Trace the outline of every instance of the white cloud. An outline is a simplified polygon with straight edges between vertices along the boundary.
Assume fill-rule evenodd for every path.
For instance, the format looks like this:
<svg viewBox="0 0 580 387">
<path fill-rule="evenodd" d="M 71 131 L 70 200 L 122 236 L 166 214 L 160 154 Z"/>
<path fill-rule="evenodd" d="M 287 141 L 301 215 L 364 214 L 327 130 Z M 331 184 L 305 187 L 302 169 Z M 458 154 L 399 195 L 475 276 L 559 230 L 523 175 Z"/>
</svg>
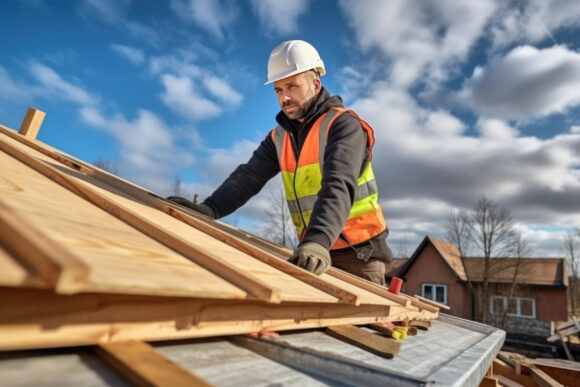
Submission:
<svg viewBox="0 0 580 387">
<path fill-rule="evenodd" d="M 243 101 L 243 96 L 234 90 L 231 86 L 221 79 L 213 76 L 206 76 L 204 79 L 204 85 L 211 94 L 216 97 L 233 107 L 237 107 Z"/>
<path fill-rule="evenodd" d="M 458 96 L 466 102 L 477 112 L 487 116 L 508 119 L 518 118 L 523 119 L 541 117 L 556 113 L 565 112 L 568 108 L 580 105 L 580 53 L 573 51 L 563 46 L 555 46 L 543 49 L 539 49 L 529 46 L 522 46 L 514 49 L 504 57 L 494 61 L 485 67 L 478 67 L 467 81 Z"/>
<path fill-rule="evenodd" d="M 179 57 L 175 56 L 153 57 L 150 61 L 150 73 L 160 76 L 164 89 L 161 98 L 166 105 L 181 116 L 193 120 L 199 120 L 217 117 L 225 111 L 232 110 L 238 107 L 243 100 L 243 96 L 230 85 L 226 80 L 213 75 L 211 71 L 192 63 L 193 58 L 185 52 Z"/>
<path fill-rule="evenodd" d="M 512 2 L 498 1 L 500 9 L 491 24 L 491 35 L 495 47 L 511 46 L 514 42 L 535 43 L 545 40 L 551 40 L 556 43 L 553 35 L 558 30 L 580 26 L 580 3 L 576 0 L 554 0 L 550 1 L 540 0 L 529 0 L 516 6 Z"/>
<path fill-rule="evenodd" d="M 117 22 L 121 19 L 132 0 L 84 0 L 82 3 L 82 11 L 98 17 L 107 22 L 112 24 Z"/>
<path fill-rule="evenodd" d="M 234 1 L 226 0 L 172 0 L 170 4 L 171 9 L 180 17 L 184 20 L 193 22 L 199 27 L 205 30 L 218 39 L 223 39 L 225 30 L 236 20 L 238 13 L 238 9 Z"/>
<path fill-rule="evenodd" d="M 411 85 L 422 77 L 437 80 L 445 80 L 453 69 L 452 64 L 465 60 L 470 50 L 481 35 L 489 19 L 496 9 L 496 5 L 492 0 L 473 2 L 459 2 L 452 0 L 439 1 L 435 3 L 399 0 L 388 1 L 376 0 L 359 2 L 355 8 L 350 1 L 342 0 L 340 4 L 344 16 L 355 31 L 358 42 L 364 51 L 370 52 L 377 49 L 383 56 L 385 72 L 393 84 L 405 87 Z"/>
<path fill-rule="evenodd" d="M 161 76 L 165 90 L 161 95 L 161 99 L 166 105 L 177 113 L 192 120 L 197 120 L 206 119 L 218 116 L 222 113 L 223 109 L 218 105 L 212 101 L 202 96 L 194 83 L 188 77 L 178 77 L 168 74 Z"/>
<path fill-rule="evenodd" d="M 135 38 L 140 40 L 153 46 L 157 46 L 161 43 L 162 39 L 160 33 L 156 30 L 147 26 L 134 22 L 128 21 L 121 25 L 128 29 L 129 34 Z"/>
<path fill-rule="evenodd" d="M 134 64 L 140 64 L 144 62 L 145 58 L 143 51 L 134 47 L 118 44 L 112 44 L 111 46 L 112 50 L 116 52 L 121 56 L 128 60 Z"/>
<path fill-rule="evenodd" d="M 480 133 L 482 137 L 489 139 L 496 139 L 500 141 L 505 140 L 511 140 L 519 135 L 519 133 L 516 129 L 511 127 L 507 122 L 497 119 L 492 119 L 480 117 L 477 123 L 478 128 Z"/>
<path fill-rule="evenodd" d="M 14 80 L 6 69 L 0 65 L 0 98 L 9 100 L 20 99 L 26 98 L 28 96 L 30 87 L 26 85 L 21 81 Z"/>
<path fill-rule="evenodd" d="M 298 31 L 298 18 L 305 13 L 308 8 L 310 0 L 296 0 L 290 1 L 268 0 L 251 0 L 251 4 L 255 12 L 258 16 L 261 24 L 268 32 L 272 32 L 281 35 L 287 35 Z"/>
<path fill-rule="evenodd" d="M 39 82 L 41 86 L 34 86 L 31 91 L 37 95 L 65 100 L 82 105 L 93 105 L 98 103 L 98 98 L 92 95 L 81 87 L 65 80 L 56 72 L 53 69 L 35 61 L 31 61 L 28 66 L 28 70 L 35 80 Z"/>
<path fill-rule="evenodd" d="M 449 113 L 440 111 L 435 112 L 418 104 L 409 93 L 380 84 L 369 98 L 358 100 L 352 107 L 374 127 L 376 140 L 373 162 L 385 213 L 390 227 L 408 238 L 409 232 L 415 232 L 417 244 L 425 234 L 435 234 L 443 237 L 447 213 L 454 208 L 471 208 L 480 195 L 485 195 L 510 209 L 515 218 L 523 222 L 571 225 L 580 224 L 580 174 L 576 171 L 580 163 L 580 133 L 570 132 L 547 139 L 522 136 L 503 121 L 480 118 L 478 128 L 484 134 L 480 137 L 473 137 L 463 131 L 461 122 Z"/>
<path fill-rule="evenodd" d="M 161 118 L 148 110 L 140 109 L 133 120 L 127 120 L 122 114 L 116 114 L 110 117 L 105 116 L 100 109 L 93 107 L 82 107 L 80 111 L 81 119 L 87 124 L 101 130 L 114 137 L 120 148 L 121 159 L 120 167 L 122 175 L 135 182 L 158 192 L 166 192 L 172 181 L 179 171 L 192 166 L 195 161 L 194 156 L 184 149 L 178 146 L 179 140 L 175 134 L 174 128 L 169 127 Z"/>
</svg>

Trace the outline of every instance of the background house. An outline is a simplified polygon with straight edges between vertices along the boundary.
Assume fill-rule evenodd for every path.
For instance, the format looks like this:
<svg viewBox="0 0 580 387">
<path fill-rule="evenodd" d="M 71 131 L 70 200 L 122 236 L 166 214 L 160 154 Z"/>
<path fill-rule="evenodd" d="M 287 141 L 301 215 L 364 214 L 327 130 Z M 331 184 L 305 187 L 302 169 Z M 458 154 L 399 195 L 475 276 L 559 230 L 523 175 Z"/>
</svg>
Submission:
<svg viewBox="0 0 580 387">
<path fill-rule="evenodd" d="M 404 291 L 408 294 L 421 296 L 450 306 L 449 313 L 459 317 L 481 321 L 483 307 L 488 308 L 488 323 L 505 329 L 510 334 L 546 337 L 551 334 L 554 321 L 567 321 L 567 307 L 566 292 L 568 284 L 565 259 L 541 258 L 492 258 L 488 276 L 489 288 L 489 300 L 483 302 L 481 296 L 483 278 L 484 258 L 471 257 L 462 259 L 457 247 L 450 243 L 427 235 L 409 259 L 395 261 L 388 274 L 404 279 Z"/>
</svg>

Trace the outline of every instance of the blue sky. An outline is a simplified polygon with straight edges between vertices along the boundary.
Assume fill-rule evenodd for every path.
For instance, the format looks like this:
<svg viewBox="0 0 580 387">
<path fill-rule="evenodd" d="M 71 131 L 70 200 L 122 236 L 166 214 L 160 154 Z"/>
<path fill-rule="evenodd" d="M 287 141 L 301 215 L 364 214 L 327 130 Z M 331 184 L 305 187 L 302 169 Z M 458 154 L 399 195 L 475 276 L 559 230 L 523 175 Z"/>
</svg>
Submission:
<svg viewBox="0 0 580 387">
<path fill-rule="evenodd" d="M 510 209 L 517 225 L 539 256 L 561 255 L 560 246 L 565 231 L 580 225 L 580 3 L 576 0 L 482 1 L 356 1 L 300 0 L 285 2 L 270 0 L 225 1 L 197 0 L 80 0 L 74 1 L 10 0 L 0 3 L 0 19 L 4 32 L 0 38 L 0 123 L 17 129 L 29 105 L 48 113 L 38 139 L 90 162 L 103 159 L 114 163 L 120 175 L 161 194 L 169 194 L 176 177 L 181 178 L 184 195 L 208 196 L 237 165 L 245 161 L 275 123 L 274 116 L 279 110 L 271 85 L 265 86 L 267 58 L 272 48 L 287 39 L 305 39 L 317 48 L 327 67 L 322 83 L 334 94 L 338 94 L 375 128 L 377 142 L 373 158 L 382 202 L 391 233 L 389 240 L 395 250 L 414 249 L 426 234 L 443 237 L 447 214 L 454 209 L 470 209 L 482 194 Z M 269 192 L 279 187 L 277 178 L 264 191 L 225 221 L 262 234 Z"/>
</svg>

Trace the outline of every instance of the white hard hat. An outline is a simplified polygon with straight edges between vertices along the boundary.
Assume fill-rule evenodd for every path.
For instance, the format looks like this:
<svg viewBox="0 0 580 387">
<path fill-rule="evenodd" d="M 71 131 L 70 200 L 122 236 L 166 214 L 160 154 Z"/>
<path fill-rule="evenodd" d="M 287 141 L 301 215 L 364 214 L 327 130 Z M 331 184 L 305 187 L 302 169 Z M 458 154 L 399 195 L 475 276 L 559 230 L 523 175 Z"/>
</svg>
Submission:
<svg viewBox="0 0 580 387">
<path fill-rule="evenodd" d="M 272 50 L 268 63 L 268 80 L 265 84 L 271 83 L 281 79 L 313 69 L 317 70 L 320 76 L 326 74 L 324 64 L 317 51 L 312 45 L 307 42 L 300 40 L 291 40 L 282 43 Z"/>
</svg>

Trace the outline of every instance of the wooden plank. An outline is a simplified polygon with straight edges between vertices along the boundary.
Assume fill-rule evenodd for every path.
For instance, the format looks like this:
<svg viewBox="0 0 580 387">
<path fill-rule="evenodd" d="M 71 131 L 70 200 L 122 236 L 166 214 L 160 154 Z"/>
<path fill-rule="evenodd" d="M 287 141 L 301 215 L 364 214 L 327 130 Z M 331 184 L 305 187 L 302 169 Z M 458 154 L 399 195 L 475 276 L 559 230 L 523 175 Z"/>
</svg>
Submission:
<svg viewBox="0 0 580 387">
<path fill-rule="evenodd" d="M 241 299 L 247 297 L 247 293 L 138 231 L 40 174 L 0 151 L 0 163 L 2 170 L 0 181 L 0 220 L 4 225 L 0 234 L 2 245 L 11 248 L 11 253 L 16 254 L 19 259 L 30 261 L 36 271 L 53 284 L 57 283 L 57 291 L 64 293 L 73 293 L 81 291 L 90 291 Z M 60 276 L 60 266 L 69 271 L 76 268 L 77 261 L 90 269 L 87 276 Z M 48 254 L 57 264 L 48 265 L 51 261 L 42 257 Z"/>
<path fill-rule="evenodd" d="M 386 288 L 351 274 L 335 268 L 331 268 L 326 272 L 330 275 L 364 289 L 385 298 L 395 302 L 401 305 L 408 306 L 411 304 L 402 297 L 389 292 Z"/>
<path fill-rule="evenodd" d="M 494 375 L 500 375 L 505 377 L 517 383 L 526 387 L 537 387 L 537 385 L 531 377 L 527 375 L 522 375 L 515 372 L 514 368 L 505 362 L 497 358 L 495 358 L 493 362 Z"/>
<path fill-rule="evenodd" d="M 19 133 L 27 138 L 32 139 L 36 138 L 45 117 L 45 112 L 31 107 L 29 107 L 25 116 L 20 126 Z"/>
<path fill-rule="evenodd" d="M 394 357 L 400 350 L 401 343 L 395 340 L 379 336 L 373 333 L 361 329 L 352 325 L 340 325 L 340 326 L 327 327 L 326 333 L 338 338 L 348 343 L 352 344 L 382 357 L 390 359 Z"/>
<path fill-rule="evenodd" d="M 293 264 L 288 262 L 282 257 L 278 257 L 271 253 L 255 246 L 250 243 L 230 234 L 215 226 L 218 222 L 213 221 L 211 225 L 207 220 L 203 220 L 192 211 L 184 212 L 184 208 L 173 203 L 162 199 L 164 203 L 159 200 L 155 200 L 152 204 L 164 212 L 229 245 L 289 275 L 337 298 L 344 303 L 360 304 L 361 301 L 358 295 L 347 290 L 341 286 L 337 286 L 334 282 L 329 279 L 327 273 L 321 276 L 317 276 Z"/>
<path fill-rule="evenodd" d="M 47 285 L 34 270 L 18 260 L 2 246 L 0 244 L 0 286 L 27 287 L 47 287 Z"/>
<path fill-rule="evenodd" d="M 0 288 L 0 304 L 2 308 L 0 315 L 0 350 L 8 350 L 88 345 L 129 340 L 142 340 L 149 341 L 232 335 L 268 330 L 278 331 L 327 327 L 333 325 L 362 324 L 411 318 L 417 313 L 407 311 L 401 306 L 333 304 L 301 303 L 283 303 L 275 306 L 259 301 L 245 301 L 167 297 L 96 294 L 61 295 L 48 291 L 17 288 Z"/>
<path fill-rule="evenodd" d="M 26 261 L 42 278 L 47 284 L 58 291 L 68 292 L 77 290 L 77 284 L 86 282 L 90 269 L 72 253 L 50 239 L 40 230 L 31 223 L 26 221 L 8 206 L 5 196 L 0 196 L 0 228 L 2 232 L 0 236 L 0 241 L 12 251 L 16 252 L 20 258 Z"/>
<path fill-rule="evenodd" d="M 560 383 L 548 375 L 548 374 L 541 370 L 537 368 L 534 367 L 530 369 L 532 379 L 542 387 L 563 387 L 563 384 Z"/>
<path fill-rule="evenodd" d="M 498 379 L 493 377 L 485 376 L 482 380 L 479 385 L 481 387 L 494 387 L 499 386 Z"/>
<path fill-rule="evenodd" d="M 568 386 L 580 385 L 580 369 L 576 369 L 554 364 L 547 364 L 536 361 L 533 361 L 533 365 L 537 368 L 544 372 L 551 377 L 561 383 Z M 573 362 L 577 364 L 579 362 Z"/>
<path fill-rule="evenodd" d="M 138 386 L 170 386 L 174 387 L 187 386 L 204 387 L 212 385 L 161 354 L 148 344 L 141 341 L 125 341 L 127 342 L 107 343 L 99 345 L 95 350 L 96 354 L 100 357 L 132 383 Z"/>
<path fill-rule="evenodd" d="M 412 306 L 418 307 L 419 309 L 423 309 L 436 313 L 439 311 L 439 308 L 426 303 L 422 302 L 411 296 L 401 293 L 401 296 L 409 300 Z"/>
<path fill-rule="evenodd" d="M 246 275 L 270 283 L 274 283 L 284 290 L 280 298 L 286 301 L 338 302 L 336 298 L 328 294 L 305 284 L 288 275 L 284 275 L 278 270 L 253 258 L 210 237 L 165 214 L 161 213 L 155 209 L 138 201 L 135 197 L 129 195 L 93 178 L 71 170 L 62 170 L 67 172 L 67 177 L 73 180 L 76 185 L 98 193 L 96 200 L 99 206 L 105 206 L 107 211 L 125 221 L 125 212 L 120 212 L 119 207 L 129 209 L 133 214 L 137 214 L 157 227 L 173 231 L 173 236 L 184 241 L 193 249 L 199 249 L 215 253 L 213 257 L 220 256 L 215 265 L 228 265 L 234 275 Z M 356 302 L 357 296 L 344 290 L 339 289 L 325 281 L 327 287 L 332 287 L 348 297 L 350 302 Z M 38 158 L 48 165 L 54 165 L 48 157 L 36 154 Z M 81 196 L 86 197 L 87 195 L 84 191 Z M 55 168 L 64 168 L 56 164 Z M 291 263 L 283 262 L 291 267 Z M 150 195 L 144 192 L 145 197 Z M 11 141 L 12 137 L 5 139 Z M 163 243 L 171 243 L 170 240 Z M 306 274 L 312 276 L 311 272 Z M 33 150 L 25 149 L 29 152 Z"/>
<path fill-rule="evenodd" d="M 438 308 L 441 309 L 449 310 L 451 309 L 450 306 L 442 304 L 439 303 L 425 298 L 417 295 L 414 295 L 414 297 L 420 301 Z"/>
<path fill-rule="evenodd" d="M 50 164 L 25 152 L 20 144 L 4 136 L 0 142 L 0 149 L 73 192 L 86 199 L 152 238 L 170 247 L 185 257 L 201 265 L 224 278 L 258 298 L 270 302 L 281 302 L 280 290 L 245 272 L 237 269 L 221 258 L 203 249 L 197 248 L 169 230 L 151 222 L 140 213 L 122 204 L 110 202 L 111 197 L 96 189 L 91 185 L 80 181 L 61 171 Z"/>
<path fill-rule="evenodd" d="M 500 385 L 500 386 L 505 387 L 525 387 L 525 386 L 510 379 L 504 376 L 500 375 L 496 375 L 496 379 L 497 378 Z M 534 381 L 534 387 L 537 387 L 537 383 L 536 385 Z"/>
</svg>

